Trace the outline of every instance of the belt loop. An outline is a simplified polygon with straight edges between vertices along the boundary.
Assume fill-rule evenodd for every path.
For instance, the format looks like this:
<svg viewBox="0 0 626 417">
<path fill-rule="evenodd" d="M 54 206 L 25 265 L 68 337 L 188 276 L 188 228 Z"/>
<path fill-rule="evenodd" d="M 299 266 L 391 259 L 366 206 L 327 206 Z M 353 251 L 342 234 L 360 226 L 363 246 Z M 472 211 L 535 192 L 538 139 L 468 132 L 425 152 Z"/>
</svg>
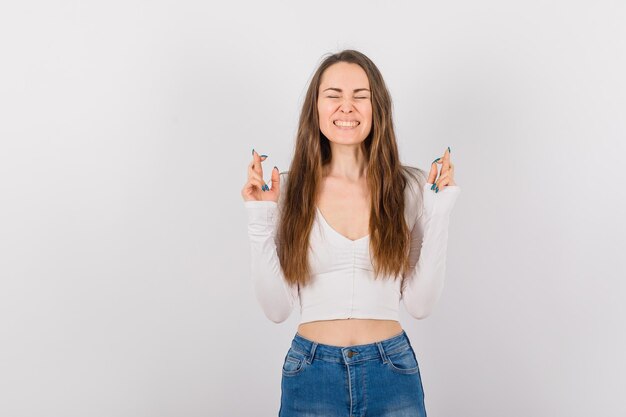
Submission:
<svg viewBox="0 0 626 417">
<path fill-rule="evenodd" d="M 406 341 L 411 348 L 412 348 L 412 345 L 410 339 L 407 334 L 404 334 L 404 335 L 403 339 L 406 340 Z"/>
<path fill-rule="evenodd" d="M 403 339 L 409 347 L 412 351 L 413 349 L 410 339 L 406 333 L 405 333 L 403 337 Z"/>
<path fill-rule="evenodd" d="M 310 365 L 312 363 L 315 353 L 316 348 L 318 344 L 317 342 L 313 341 L 309 355 L 308 359 L 307 357 L 307 361 Z"/>
<path fill-rule="evenodd" d="M 382 359 L 384 364 L 388 363 L 387 362 L 387 357 L 384 349 L 381 342 L 376 342 L 377 345 Z"/>
</svg>

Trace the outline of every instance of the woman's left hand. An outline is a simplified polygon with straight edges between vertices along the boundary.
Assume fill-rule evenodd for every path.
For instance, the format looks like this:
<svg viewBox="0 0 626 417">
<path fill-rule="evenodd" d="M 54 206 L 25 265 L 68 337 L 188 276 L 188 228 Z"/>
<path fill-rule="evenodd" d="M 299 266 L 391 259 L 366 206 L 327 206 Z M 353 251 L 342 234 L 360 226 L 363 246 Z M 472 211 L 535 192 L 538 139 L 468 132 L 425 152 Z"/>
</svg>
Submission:
<svg viewBox="0 0 626 417">
<path fill-rule="evenodd" d="M 443 158 L 438 158 L 432 162 L 428 179 L 428 183 L 433 184 L 432 189 L 436 192 L 443 190 L 447 186 L 455 186 L 454 177 L 454 166 L 450 159 L 450 148 L 448 147 L 444 152 Z M 438 169 L 437 164 L 442 164 L 441 173 L 437 179 Z"/>
</svg>

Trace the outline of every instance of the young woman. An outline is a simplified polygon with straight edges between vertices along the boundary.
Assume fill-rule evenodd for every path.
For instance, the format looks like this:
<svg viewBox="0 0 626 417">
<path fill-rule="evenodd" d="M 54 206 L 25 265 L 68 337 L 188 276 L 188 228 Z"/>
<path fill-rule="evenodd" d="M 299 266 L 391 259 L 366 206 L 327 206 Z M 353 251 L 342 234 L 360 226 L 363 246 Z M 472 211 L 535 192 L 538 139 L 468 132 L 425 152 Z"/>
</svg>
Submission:
<svg viewBox="0 0 626 417">
<path fill-rule="evenodd" d="M 280 417 L 303 416 L 426 416 L 422 383 L 416 356 L 409 339 L 399 323 L 399 306 L 401 299 L 411 316 L 421 320 L 429 315 L 440 296 L 444 284 L 449 217 L 461 188 L 455 182 L 449 147 L 432 162 L 429 173 L 400 163 L 392 120 L 391 98 L 379 70 L 369 58 L 356 50 L 345 50 L 326 57 L 312 77 L 301 112 L 293 159 L 288 171 L 280 173 L 276 165 L 271 172 L 271 188 L 264 183 L 262 163 L 267 157 L 252 150 L 252 160 L 248 167 L 248 180 L 241 192 L 248 215 L 249 238 L 251 243 L 252 278 L 256 296 L 266 316 L 275 323 L 287 320 L 296 304 L 300 306 L 300 323 L 284 360 L 282 372 Z"/>
</svg>

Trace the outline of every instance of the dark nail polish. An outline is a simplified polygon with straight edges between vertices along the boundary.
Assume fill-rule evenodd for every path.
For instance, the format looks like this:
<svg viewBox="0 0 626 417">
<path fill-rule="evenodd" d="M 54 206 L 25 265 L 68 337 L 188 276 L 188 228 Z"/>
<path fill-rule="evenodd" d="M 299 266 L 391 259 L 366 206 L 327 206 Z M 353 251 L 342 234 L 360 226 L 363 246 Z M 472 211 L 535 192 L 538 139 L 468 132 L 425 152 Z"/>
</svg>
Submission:
<svg viewBox="0 0 626 417">
<path fill-rule="evenodd" d="M 451 153 L 451 150 L 449 146 L 448 147 L 448 152 Z"/>
<path fill-rule="evenodd" d="M 263 157 L 267 157 L 267 155 L 263 155 L 265 154 L 259 156 Z"/>
<path fill-rule="evenodd" d="M 440 158 L 436 158 L 433 162 L 433 163 L 437 162 Z"/>
<path fill-rule="evenodd" d="M 440 188 L 436 187 L 435 192 L 438 193 L 439 189 Z"/>
<path fill-rule="evenodd" d="M 254 155 L 254 148 L 252 148 L 252 155 Z"/>
</svg>

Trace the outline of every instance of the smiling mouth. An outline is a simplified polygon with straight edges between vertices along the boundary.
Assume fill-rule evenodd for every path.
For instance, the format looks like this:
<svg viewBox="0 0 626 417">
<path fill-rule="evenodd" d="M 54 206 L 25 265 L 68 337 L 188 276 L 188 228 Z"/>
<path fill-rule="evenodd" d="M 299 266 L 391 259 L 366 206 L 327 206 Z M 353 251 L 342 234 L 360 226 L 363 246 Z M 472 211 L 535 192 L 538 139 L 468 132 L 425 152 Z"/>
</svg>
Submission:
<svg viewBox="0 0 626 417">
<path fill-rule="evenodd" d="M 342 128 L 349 128 L 347 129 L 353 128 L 359 125 L 361 123 L 357 121 L 344 121 L 336 120 L 332 123 L 336 126 Z"/>
</svg>

